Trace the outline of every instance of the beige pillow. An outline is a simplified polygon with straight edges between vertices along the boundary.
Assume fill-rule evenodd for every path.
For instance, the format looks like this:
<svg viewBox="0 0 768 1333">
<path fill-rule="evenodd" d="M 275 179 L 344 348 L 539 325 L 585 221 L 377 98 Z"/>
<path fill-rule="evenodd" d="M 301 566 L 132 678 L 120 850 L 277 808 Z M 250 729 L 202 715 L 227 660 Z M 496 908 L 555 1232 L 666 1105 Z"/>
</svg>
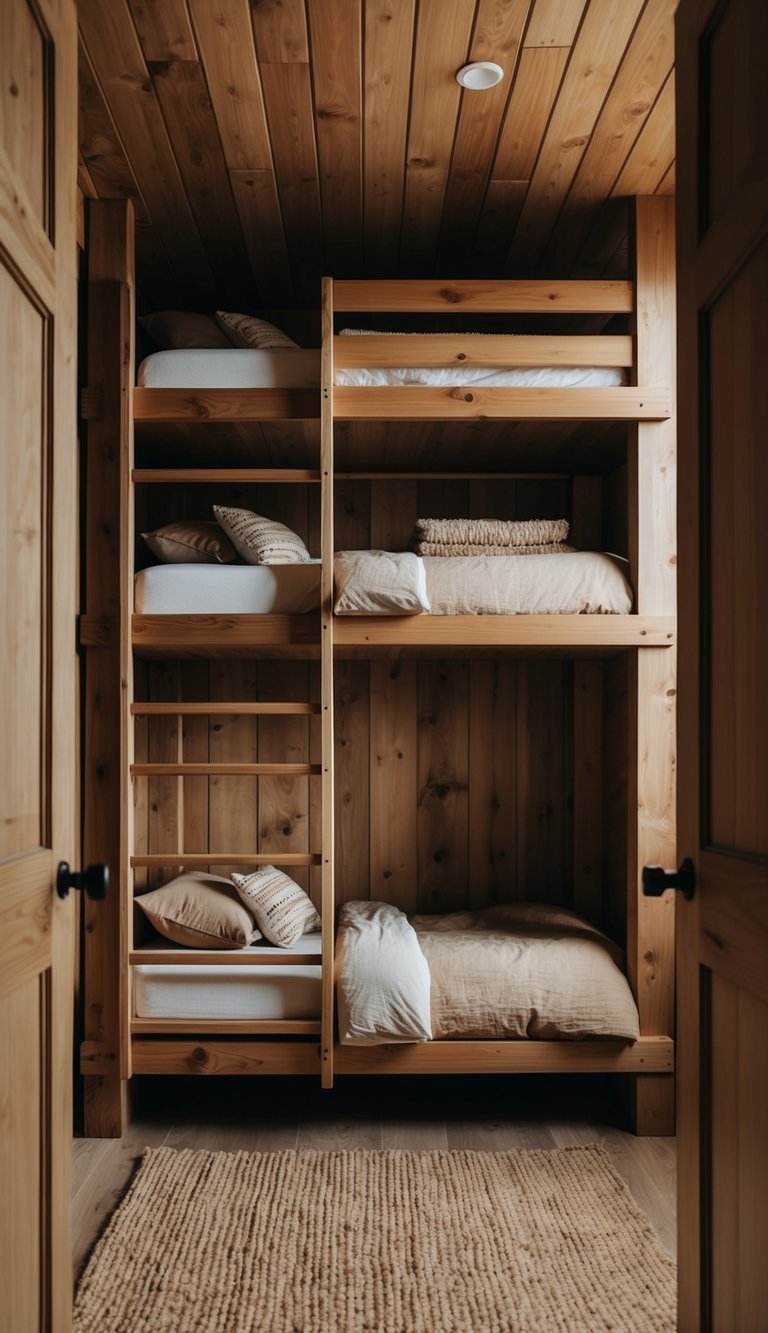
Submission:
<svg viewBox="0 0 768 1333">
<path fill-rule="evenodd" d="M 413 615 L 431 611 L 427 593 L 424 561 L 412 552 L 390 552 L 378 550 L 337 551 L 334 558 L 335 599 L 334 610 L 337 615 Z"/>
<path fill-rule="evenodd" d="M 216 311 L 216 322 L 236 347 L 265 349 L 276 349 L 295 348 L 299 345 L 274 325 L 259 317 L 231 312 Z"/>
<path fill-rule="evenodd" d="M 255 927 L 252 916 L 243 904 L 228 879 L 203 872 L 189 872 L 135 900 L 156 930 L 174 943 L 195 948 L 218 949 L 235 949 L 248 946 L 262 937 Z"/>
<path fill-rule="evenodd" d="M 138 323 L 162 349 L 231 348 L 232 343 L 226 334 L 209 315 L 199 313 L 169 310 L 157 312 L 140 317 Z"/>
<path fill-rule="evenodd" d="M 232 544 L 217 522 L 181 520 L 166 525 L 149 533 L 142 533 L 143 540 L 156 558 L 165 563 L 230 563 L 236 559 L 236 552 Z"/>
<path fill-rule="evenodd" d="M 310 554 L 301 538 L 289 528 L 274 520 L 245 509 L 213 505 L 213 512 L 219 524 L 232 541 L 238 553 L 247 563 L 268 565 L 309 563 Z"/>
<path fill-rule="evenodd" d="M 320 927 L 320 917 L 305 891 L 277 867 L 268 864 L 247 875 L 233 874 L 231 878 L 241 899 L 245 903 L 266 939 L 276 945 L 286 948 L 296 943 L 301 936 Z"/>
</svg>

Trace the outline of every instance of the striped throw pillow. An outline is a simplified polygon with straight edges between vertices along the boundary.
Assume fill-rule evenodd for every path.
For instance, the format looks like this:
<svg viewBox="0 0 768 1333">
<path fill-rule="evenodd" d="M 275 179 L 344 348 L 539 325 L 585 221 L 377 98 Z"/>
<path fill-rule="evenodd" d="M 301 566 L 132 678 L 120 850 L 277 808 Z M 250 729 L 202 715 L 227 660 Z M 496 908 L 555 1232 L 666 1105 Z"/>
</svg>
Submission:
<svg viewBox="0 0 768 1333">
<path fill-rule="evenodd" d="M 216 320 L 220 328 L 237 348 L 274 349 L 297 348 L 298 344 L 270 322 L 255 316 L 230 312 L 216 311 Z"/>
<path fill-rule="evenodd" d="M 247 875 L 232 873 L 231 878 L 243 903 L 255 919 L 265 938 L 279 947 L 288 948 L 297 942 L 301 936 L 320 927 L 320 918 L 311 900 L 301 887 L 277 867 L 268 864 Z"/>
<path fill-rule="evenodd" d="M 214 505 L 213 512 L 218 523 L 230 539 L 240 556 L 248 563 L 254 565 L 300 564 L 310 562 L 310 554 L 301 538 L 289 528 L 275 520 L 246 509 Z"/>
</svg>

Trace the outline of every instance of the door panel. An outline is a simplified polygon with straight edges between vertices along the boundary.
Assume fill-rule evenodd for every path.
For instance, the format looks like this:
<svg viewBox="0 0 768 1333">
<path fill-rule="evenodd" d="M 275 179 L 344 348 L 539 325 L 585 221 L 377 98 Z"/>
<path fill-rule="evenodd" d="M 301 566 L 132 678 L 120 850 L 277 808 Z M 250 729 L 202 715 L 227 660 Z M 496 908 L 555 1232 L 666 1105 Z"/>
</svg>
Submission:
<svg viewBox="0 0 768 1333">
<path fill-rule="evenodd" d="M 49 714 L 48 690 L 43 686 L 48 624 L 42 611 L 48 580 L 43 480 L 47 466 L 45 433 L 48 408 L 46 386 L 46 321 L 6 267 L 0 267 L 0 308 L 13 331 L 15 356 L 0 356 L 0 436 L 3 452 L 2 487 L 0 494 L 0 540 L 3 613 L 11 630 L 0 637 L 0 677 L 3 681 L 2 722 L 5 757 L 0 773 L 3 817 L 0 827 L 0 858 L 31 851 L 48 842 L 43 796 L 48 786 L 47 718 Z"/>
<path fill-rule="evenodd" d="M 677 63 L 679 516 L 679 762 L 678 811 L 680 856 L 691 856 L 696 868 L 696 897 L 678 903 L 678 963 L 679 1333 L 749 1333 L 765 1326 L 768 1291 L 765 1240 L 768 1230 L 768 1140 L 764 1131 L 768 1078 L 768 713 L 766 702 L 766 558 L 764 505 L 768 488 L 763 385 L 768 354 L 768 154 L 764 129 L 768 116 L 764 53 L 768 32 L 768 9 L 763 0 L 682 0 L 677 12 Z"/>
<path fill-rule="evenodd" d="M 76 713 L 75 597 L 77 576 L 75 527 L 77 472 L 76 439 L 76 26 L 73 0 L 4 0 L 0 7 L 0 562 L 0 734 L 4 746 L 0 774 L 0 1284 L 0 1329 L 5 1333 L 66 1333 L 71 1324 L 71 1262 L 69 1241 L 74 931 L 72 903 L 58 901 L 53 884 L 58 860 L 75 861 Z"/>
<path fill-rule="evenodd" d="M 768 619 L 765 614 L 768 579 L 768 546 L 765 539 L 765 508 L 768 497 L 768 452 L 764 443 L 765 365 L 752 348 L 768 348 L 768 239 L 764 239 L 708 311 L 708 319 L 709 484 L 709 594 L 704 604 L 705 622 L 710 628 L 708 710 L 710 722 L 704 797 L 707 841 L 720 848 L 752 855 L 768 855 L 768 755 L 752 741 L 755 734 L 768 736 L 768 691 L 764 688 L 768 655 Z"/>
</svg>

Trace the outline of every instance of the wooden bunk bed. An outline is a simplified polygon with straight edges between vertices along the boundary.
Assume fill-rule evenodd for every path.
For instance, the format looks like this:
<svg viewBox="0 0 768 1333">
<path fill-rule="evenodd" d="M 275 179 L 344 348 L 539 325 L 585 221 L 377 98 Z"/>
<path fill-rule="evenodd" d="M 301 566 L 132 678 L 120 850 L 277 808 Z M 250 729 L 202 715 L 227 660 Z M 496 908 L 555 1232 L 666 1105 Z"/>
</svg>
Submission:
<svg viewBox="0 0 768 1333">
<path fill-rule="evenodd" d="M 674 862 L 675 579 L 674 574 L 674 250 L 671 201 L 654 197 L 634 203 L 633 282 L 324 282 L 321 391 L 134 388 L 132 356 L 112 358 L 118 347 L 132 348 L 131 207 L 116 203 L 94 205 L 90 269 L 89 442 L 88 577 L 80 643 L 89 650 L 85 694 L 94 706 L 86 742 L 86 855 L 120 864 L 120 900 L 87 906 L 86 1031 L 81 1057 L 92 1133 L 114 1133 L 122 1117 L 122 1081 L 137 1073 L 315 1073 L 330 1087 L 335 1073 L 612 1072 L 631 1075 L 633 1119 L 638 1132 L 671 1133 L 673 1118 L 674 905 L 642 898 L 642 864 Z M 509 670 L 518 673 L 506 720 L 522 730 L 534 673 L 549 680 L 546 706 L 564 694 L 555 746 L 568 756 L 569 778 L 561 784 L 573 906 L 622 934 L 641 1030 L 640 1041 L 437 1041 L 411 1046 L 349 1047 L 334 1040 L 334 909 L 337 898 L 414 896 L 395 869 L 361 884 L 366 868 L 352 847 L 375 800 L 365 773 L 396 787 L 399 727 L 412 737 L 419 696 L 415 674 L 453 662 L 475 673 L 465 694 L 480 753 L 494 729 L 481 693 L 491 678 L 509 696 Z M 491 487 L 517 486 L 568 497 L 573 526 L 596 543 L 622 529 L 634 585 L 634 611 L 626 615 L 334 617 L 333 549 L 361 544 L 354 495 L 367 494 L 370 544 L 398 548 L 419 495 L 434 496 L 434 485 L 487 496 Z M 295 866 L 312 892 L 322 916 L 322 1002 L 318 1022 L 176 1022 L 133 1018 L 131 972 L 149 957 L 170 966 L 190 964 L 189 950 L 146 948 L 134 939 L 133 888 L 163 869 L 262 864 Z M 301 615 L 147 615 L 133 613 L 135 497 L 254 485 L 311 494 L 322 562 L 320 611 Z M 224 779 L 296 779 L 316 798 L 304 812 L 303 850 L 213 845 L 213 822 L 192 848 L 183 838 L 195 820 L 183 810 L 182 784 Z M 356 388 L 335 385 L 336 370 L 352 366 L 447 366 L 474 361 L 475 365 L 615 365 L 626 368 L 628 383 L 613 388 Z M 432 316 L 449 312 L 470 316 L 555 313 L 589 318 L 593 331 L 530 337 L 473 334 L 338 337 L 333 326 L 339 312 Z M 281 715 L 294 730 L 302 761 L 286 766 L 273 733 L 263 758 L 211 760 L 210 737 L 199 736 L 206 760 L 194 759 L 196 728 Z M 350 737 L 379 689 L 379 734 L 368 712 L 367 752 L 350 761 Z M 242 681 L 255 661 L 260 675 L 258 696 L 222 690 L 221 680 Z M 500 896 L 506 849 L 487 877 L 488 901 Z M 246 953 L 221 952 L 196 959 L 211 965 L 254 962 Z M 117 671 L 122 681 L 122 705 L 102 708 Z M 104 767 L 104 745 L 119 738 L 122 760 Z M 430 423 L 450 433 L 419 452 Z M 487 773 L 473 782 L 492 802 L 499 800 Z M 146 682 L 174 662 L 173 683 L 156 676 L 154 696 Z M 513 427 L 520 435 L 500 448 L 498 431 Z M 302 697 L 282 697 L 293 679 L 303 682 Z M 434 887 L 424 896 L 441 911 L 447 904 Z M 377 868 L 393 858 L 384 833 Z M 619 317 L 626 331 L 593 332 Z M 626 496 L 626 516 L 615 521 L 616 497 Z M 265 700 L 261 677 L 281 687 Z M 277 440 L 264 440 L 265 423 L 276 423 Z M 150 754 L 147 737 L 151 725 L 161 727 Z M 204 440 L 218 430 L 215 460 Z M 212 663 L 224 674 L 214 689 Z"/>
</svg>

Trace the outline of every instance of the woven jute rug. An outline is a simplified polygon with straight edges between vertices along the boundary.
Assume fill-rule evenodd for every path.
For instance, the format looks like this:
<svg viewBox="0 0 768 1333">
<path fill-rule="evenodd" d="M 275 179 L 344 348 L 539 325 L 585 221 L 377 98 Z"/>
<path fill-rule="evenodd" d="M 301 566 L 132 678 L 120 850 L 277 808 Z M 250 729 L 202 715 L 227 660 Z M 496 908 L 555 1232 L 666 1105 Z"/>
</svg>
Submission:
<svg viewBox="0 0 768 1333">
<path fill-rule="evenodd" d="M 675 1270 L 602 1148 L 502 1152 L 304 1151 L 259 1154 L 148 1150 L 126 1195 L 90 1259 L 75 1299 L 75 1333 L 327 1333 L 501 1333 L 538 1331 L 671 1333 L 675 1326 Z"/>
</svg>

